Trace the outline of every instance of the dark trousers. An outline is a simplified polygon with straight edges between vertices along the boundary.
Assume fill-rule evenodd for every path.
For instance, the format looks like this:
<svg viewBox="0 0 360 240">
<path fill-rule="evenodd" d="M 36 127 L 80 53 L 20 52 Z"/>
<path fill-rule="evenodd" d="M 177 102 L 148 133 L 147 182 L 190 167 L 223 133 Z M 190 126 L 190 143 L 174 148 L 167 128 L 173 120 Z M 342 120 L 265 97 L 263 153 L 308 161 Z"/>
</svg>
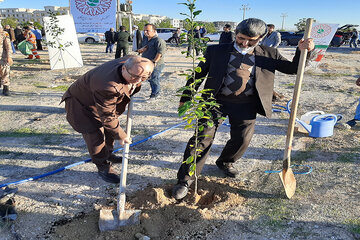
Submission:
<svg viewBox="0 0 360 240">
<path fill-rule="evenodd" d="M 84 133 L 82 134 L 83 138 L 84 139 L 88 149 L 91 158 L 93 163 L 94 163 L 100 168 L 105 165 L 106 165 L 106 161 L 109 157 L 113 150 L 114 144 L 114 139 L 110 133 L 103 128 L 100 128 L 94 132 L 88 133 Z"/>
<path fill-rule="evenodd" d="M 128 55 L 128 45 L 125 46 L 121 45 L 118 44 L 116 49 L 115 58 L 116 59 L 121 57 L 121 51 L 123 54 L 122 56 L 124 56 Z"/>
<path fill-rule="evenodd" d="M 191 44 L 189 42 L 187 50 L 188 51 L 187 56 L 191 55 L 192 53 L 192 49 L 193 49 Z M 200 50 L 199 47 L 195 46 L 196 57 L 197 56 L 200 54 Z"/>
<path fill-rule="evenodd" d="M 43 50 L 42 46 L 41 39 L 36 39 L 37 49 L 38 50 Z"/>
<path fill-rule="evenodd" d="M 220 156 L 216 161 L 227 163 L 235 163 L 244 153 L 248 147 L 254 133 L 256 114 L 259 103 L 256 98 L 252 103 L 243 103 L 239 104 L 220 102 L 222 105 L 218 111 L 212 111 L 212 118 L 214 122 L 214 127 L 209 127 L 206 123 L 204 129 L 204 130 L 199 133 L 199 136 L 206 136 L 199 138 L 198 145 L 202 151 L 200 156 L 197 159 L 196 174 L 199 176 L 205 163 L 214 140 L 217 129 L 222 124 L 223 120 L 216 120 L 217 118 L 228 116 L 230 125 L 230 138 L 227 142 Z M 186 182 L 192 179 L 189 174 L 189 170 L 190 164 L 183 163 L 180 168 L 177 175 L 179 182 Z M 193 146 L 195 145 L 195 135 L 189 141 L 185 150 L 183 160 L 184 162 L 189 156 L 194 155 L 195 150 Z M 199 123 L 203 125 L 203 122 Z"/>
<path fill-rule="evenodd" d="M 113 48 L 114 44 L 115 43 L 107 42 L 106 51 L 106 53 L 110 52 L 111 54 L 113 52 Z"/>
</svg>

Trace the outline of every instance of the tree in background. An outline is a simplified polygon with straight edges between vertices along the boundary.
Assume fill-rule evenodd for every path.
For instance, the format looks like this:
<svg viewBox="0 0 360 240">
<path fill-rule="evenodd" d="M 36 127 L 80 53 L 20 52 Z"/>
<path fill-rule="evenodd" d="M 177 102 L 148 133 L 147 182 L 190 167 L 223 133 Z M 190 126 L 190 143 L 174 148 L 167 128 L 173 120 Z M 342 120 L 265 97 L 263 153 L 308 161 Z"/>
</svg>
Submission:
<svg viewBox="0 0 360 240">
<path fill-rule="evenodd" d="M 126 31 L 129 31 L 130 29 L 129 18 L 127 17 L 123 18 L 122 19 L 122 26 L 124 26 Z"/>
<path fill-rule="evenodd" d="M 143 20 L 137 21 L 139 20 L 134 20 L 134 24 L 137 25 L 139 30 L 142 31 L 143 31 L 145 24 L 149 23 L 145 20 Z"/>
<path fill-rule="evenodd" d="M 207 33 L 212 33 L 217 32 L 217 30 L 213 22 L 198 22 L 200 26 L 204 26 L 207 31 Z"/>
<path fill-rule="evenodd" d="M 12 17 L 7 17 L 9 18 L 6 18 L 2 20 L 1 19 L 1 24 L 4 28 L 6 25 L 10 25 L 13 29 L 14 27 L 15 29 L 18 24 L 18 20 L 16 18 Z"/>
<path fill-rule="evenodd" d="M 38 29 L 41 29 L 39 30 L 43 29 L 43 26 L 38 22 L 37 21 L 33 22 L 27 21 L 28 22 L 24 22 L 20 24 L 22 27 L 28 26 L 32 24 L 33 25 Z"/>
<path fill-rule="evenodd" d="M 161 21 L 158 21 L 155 25 L 157 26 L 155 27 L 162 28 L 173 28 L 173 26 L 171 24 L 170 19 L 167 18 Z"/>
<path fill-rule="evenodd" d="M 305 31 L 306 21 L 307 18 L 301 18 L 303 19 L 299 19 L 299 22 L 295 24 L 294 24 L 298 30 L 299 31 Z M 316 22 L 315 18 L 313 21 L 314 22 Z"/>
</svg>

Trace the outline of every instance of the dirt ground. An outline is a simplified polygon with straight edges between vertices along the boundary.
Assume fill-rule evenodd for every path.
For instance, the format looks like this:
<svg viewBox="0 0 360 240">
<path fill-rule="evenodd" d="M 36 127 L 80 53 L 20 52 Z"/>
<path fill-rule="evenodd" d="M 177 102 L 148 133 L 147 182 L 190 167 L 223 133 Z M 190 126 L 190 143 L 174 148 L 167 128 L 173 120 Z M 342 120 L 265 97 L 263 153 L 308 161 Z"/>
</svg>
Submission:
<svg viewBox="0 0 360 240">
<path fill-rule="evenodd" d="M 360 239 L 360 200 L 359 187 L 360 141 L 359 128 L 349 129 L 340 124 L 336 125 L 333 136 L 326 138 L 312 138 L 303 133 L 295 133 L 292 160 L 294 164 L 310 165 L 314 170 L 309 174 L 296 174 L 297 190 L 291 201 L 286 198 L 279 176 L 275 173 L 269 174 L 264 171 L 281 169 L 289 114 L 283 113 L 273 113 L 271 120 L 258 115 L 255 134 L 247 152 L 234 166 L 241 172 L 236 179 L 225 179 L 214 164 L 229 136 L 229 127 L 221 126 L 218 132 L 208 161 L 199 180 L 199 198 L 195 201 L 190 194 L 183 202 L 176 202 L 170 195 L 172 185 L 176 183 L 176 173 L 180 165 L 186 144 L 193 132 L 178 127 L 165 132 L 131 148 L 128 172 L 128 192 L 126 209 L 138 209 L 142 211 L 140 225 L 120 228 L 116 231 L 100 233 L 98 229 L 99 212 L 101 208 L 115 208 L 119 185 L 105 183 L 97 174 L 95 166 L 91 163 L 82 164 L 40 179 L 16 185 L 18 192 L 13 196 L 18 214 L 16 221 L 0 222 L 0 239 L 8 240 L 19 239 L 90 239 L 135 239 L 135 233 L 141 233 L 153 239 L 206 239 L 210 240 L 263 239 Z M 82 136 L 70 128 L 65 118 L 64 105 L 59 103 L 63 93 L 72 82 L 89 70 L 113 58 L 114 54 L 106 54 L 104 44 L 80 45 L 84 62 L 83 68 L 51 71 L 46 50 L 40 52 L 42 60 L 27 60 L 19 53 L 15 55 L 11 73 L 11 97 L 0 96 L 0 184 L 14 182 L 43 174 L 89 158 Z M 309 111 L 320 110 L 328 113 L 343 114 L 342 123 L 352 119 L 360 94 L 355 82 L 360 72 L 360 51 L 342 47 L 329 49 L 325 57 L 317 68 L 308 68 L 304 77 L 298 116 Z M 140 93 L 135 96 L 132 141 L 137 142 L 169 128 L 181 122 L 177 114 L 178 99 L 175 90 L 184 85 L 184 78 L 177 76 L 190 66 L 190 61 L 180 54 L 186 48 L 169 46 L 165 59 L 166 65 L 161 78 L 162 90 L 161 97 L 153 102 L 146 101 L 150 93 L 149 83 L 145 83 Z M 295 77 L 277 72 L 275 90 L 285 95 L 285 99 L 276 103 L 284 106 L 292 96 Z M 291 58 L 296 48 L 284 47 L 279 49 L 284 56 Z M 125 126 L 125 116 L 120 116 L 121 125 Z M 114 167 L 120 173 L 121 165 Z"/>
</svg>

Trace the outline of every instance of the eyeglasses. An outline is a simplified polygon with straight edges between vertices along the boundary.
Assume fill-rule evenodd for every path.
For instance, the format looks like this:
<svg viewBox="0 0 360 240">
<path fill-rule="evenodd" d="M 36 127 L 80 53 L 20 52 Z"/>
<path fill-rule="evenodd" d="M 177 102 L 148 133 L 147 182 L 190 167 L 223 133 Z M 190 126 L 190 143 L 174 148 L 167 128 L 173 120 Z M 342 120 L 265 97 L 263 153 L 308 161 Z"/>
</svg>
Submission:
<svg viewBox="0 0 360 240">
<path fill-rule="evenodd" d="M 125 68 L 127 72 L 130 76 L 132 80 L 138 79 L 142 79 L 140 80 L 143 81 L 147 80 L 150 76 L 151 74 L 146 75 L 148 76 L 141 76 L 130 73 L 128 69 L 125 67 Z"/>
<path fill-rule="evenodd" d="M 260 37 L 256 38 L 258 39 L 248 39 L 238 36 L 237 35 L 237 39 L 241 41 L 246 41 L 250 44 L 255 44 L 262 38 Z"/>
</svg>

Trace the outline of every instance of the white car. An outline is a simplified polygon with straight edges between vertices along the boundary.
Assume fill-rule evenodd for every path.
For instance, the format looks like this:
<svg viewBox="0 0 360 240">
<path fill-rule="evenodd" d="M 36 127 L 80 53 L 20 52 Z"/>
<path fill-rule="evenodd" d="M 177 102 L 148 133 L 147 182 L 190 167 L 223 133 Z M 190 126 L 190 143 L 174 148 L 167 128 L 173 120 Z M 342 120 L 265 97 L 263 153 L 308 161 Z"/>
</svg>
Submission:
<svg viewBox="0 0 360 240">
<path fill-rule="evenodd" d="M 100 43 L 105 41 L 105 37 L 104 33 L 77 33 L 77 35 L 79 43 Z"/>
<path fill-rule="evenodd" d="M 172 38 L 174 32 L 177 31 L 177 28 L 157 28 L 157 33 L 158 37 L 162 39 L 166 42 L 168 42 L 174 44 L 176 43 L 175 39 Z M 181 30 L 181 33 L 186 32 L 183 30 Z"/>
<path fill-rule="evenodd" d="M 208 40 L 210 42 L 215 41 L 219 41 L 220 37 L 220 36 L 222 32 L 216 32 L 214 33 L 210 33 L 205 35 L 204 38 Z"/>
</svg>

